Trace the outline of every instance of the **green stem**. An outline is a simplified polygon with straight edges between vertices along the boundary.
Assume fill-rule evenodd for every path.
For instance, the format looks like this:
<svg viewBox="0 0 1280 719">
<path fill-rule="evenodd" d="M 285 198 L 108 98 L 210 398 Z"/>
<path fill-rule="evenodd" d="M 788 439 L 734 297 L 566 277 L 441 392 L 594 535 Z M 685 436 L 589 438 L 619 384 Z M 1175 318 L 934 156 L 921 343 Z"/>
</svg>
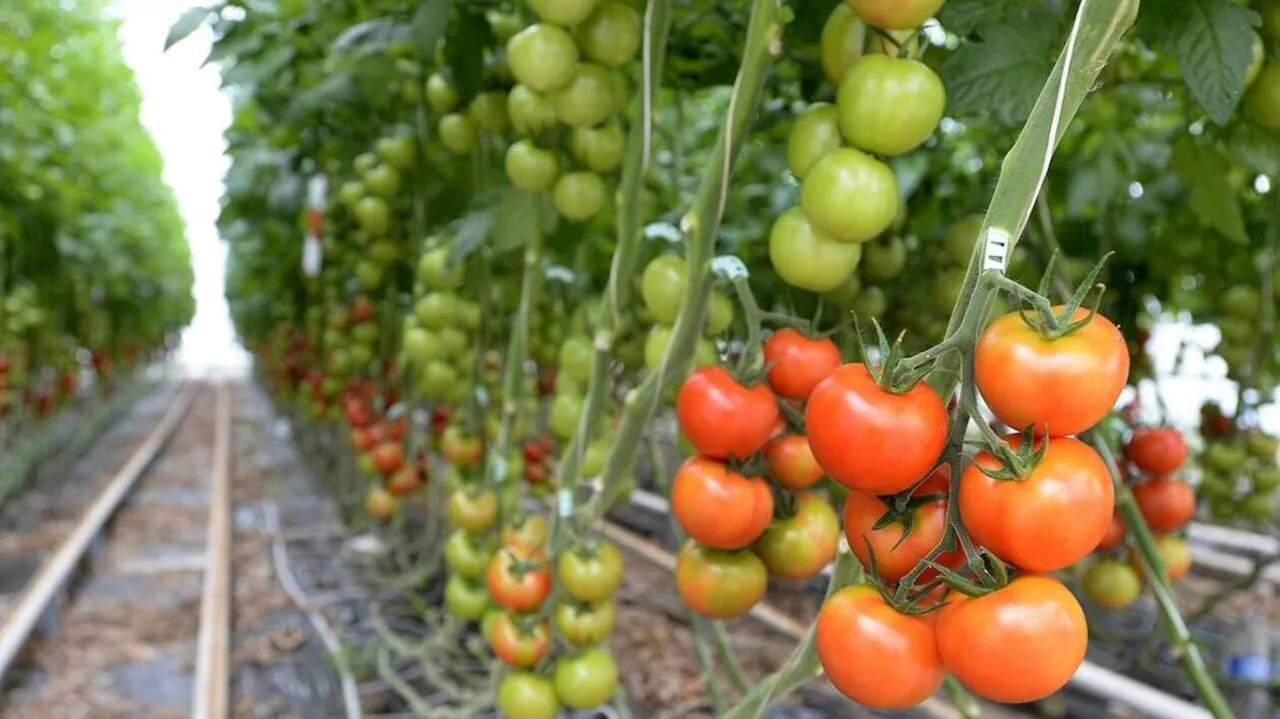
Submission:
<svg viewBox="0 0 1280 719">
<path fill-rule="evenodd" d="M 702 672 L 704 684 L 711 699 L 716 716 L 723 716 L 725 704 L 724 698 L 719 686 L 709 648 L 706 633 L 707 621 L 693 612 L 687 611 L 694 629 L 694 642 L 696 652 Z"/>
<path fill-rule="evenodd" d="M 948 675 L 944 681 L 944 686 L 952 702 L 960 712 L 965 719 L 981 719 L 982 711 L 976 699 L 954 676 Z"/>
</svg>

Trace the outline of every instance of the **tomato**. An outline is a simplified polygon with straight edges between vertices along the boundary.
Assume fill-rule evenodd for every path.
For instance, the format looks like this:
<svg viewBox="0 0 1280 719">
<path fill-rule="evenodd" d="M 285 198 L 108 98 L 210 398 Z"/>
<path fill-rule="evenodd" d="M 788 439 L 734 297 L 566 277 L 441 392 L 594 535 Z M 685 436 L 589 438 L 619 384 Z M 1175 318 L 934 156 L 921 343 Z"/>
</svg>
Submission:
<svg viewBox="0 0 1280 719">
<path fill-rule="evenodd" d="M 467 579 L 459 575 L 454 575 L 448 579 L 445 586 L 444 597 L 446 607 L 452 615 L 463 621 L 477 621 L 481 619 L 490 605 L 489 595 L 484 585 Z"/>
<path fill-rule="evenodd" d="M 1162 476 L 1174 472 L 1181 466 L 1188 456 L 1188 448 L 1182 434 L 1176 429 L 1169 427 L 1144 427 L 1136 430 L 1125 447 L 1125 454 L 1128 460 L 1143 472 L 1156 476 Z"/>
<path fill-rule="evenodd" d="M 997 480 L 986 475 L 979 467 L 995 470 L 1001 467 L 999 460 L 987 451 L 980 452 L 962 474 L 960 484 L 960 515 L 974 540 L 1021 569 L 1034 572 L 1048 572 L 1066 567 L 1081 559 L 1096 548 L 1106 532 L 1114 511 L 1114 489 L 1107 467 L 1094 449 L 1079 440 L 1064 437 L 1050 439 L 1041 459 L 1025 478 L 1018 480 Z M 1015 450 L 1021 443 L 1021 436 L 1014 435 L 1004 439 Z"/>
<path fill-rule="evenodd" d="M 1048 576 L 1022 575 L 1001 589 L 976 599 L 952 592 L 952 600 L 938 612 L 937 625 L 938 648 L 946 668 L 969 689 L 982 698 L 1005 703 L 1026 703 L 1045 698 L 1063 687 L 1083 661 L 1087 644 L 1087 630 L 1085 616 L 1077 600 L 1061 582 Z"/>
<path fill-rule="evenodd" d="M 941 686 L 946 674 L 939 652 L 933 622 L 923 617 L 902 614 L 893 609 L 872 586 L 856 585 L 841 589 L 825 601 L 816 619 L 815 644 L 818 657 L 829 680 L 840 692 L 856 702 L 875 709 L 908 709 L 927 699 Z"/>
<path fill-rule="evenodd" d="M 442 74 L 438 72 L 429 76 L 426 82 L 425 92 L 428 105 L 435 113 L 448 113 L 453 111 L 460 101 L 460 97 L 451 82 Z"/>
<path fill-rule="evenodd" d="M 749 550 L 724 551 L 702 546 L 693 541 L 688 541 L 678 554 L 675 573 L 678 592 L 686 605 L 702 616 L 713 619 L 729 619 L 742 615 L 763 598 L 767 585 L 767 570 L 761 559 Z"/>
<path fill-rule="evenodd" d="M 513 75 L 517 82 L 539 92 L 551 92 L 559 89 L 569 82 L 578 63 L 579 55 L 578 48 L 570 34 L 564 29 L 548 23 L 540 23 L 529 26 L 513 36 L 506 44 L 507 61 Z"/>
<path fill-rule="evenodd" d="M 734 307 L 732 302 L 725 296 L 717 292 L 711 292 L 708 297 L 707 317 L 704 331 L 707 336 L 714 337 L 724 333 L 731 326 L 734 316 Z"/>
<path fill-rule="evenodd" d="M 1046 340 L 1015 311 L 997 318 L 982 335 L 975 350 L 975 377 L 978 389 L 997 418 L 1014 429 L 1022 430 L 1034 423 L 1037 433 L 1058 436 L 1077 434 L 1097 424 L 1113 407 L 1127 381 L 1130 363 L 1126 342 L 1117 327 L 1099 313 L 1082 327 L 1056 340 Z M 1088 310 L 1079 307 L 1073 315 L 1073 322 L 1088 317 Z"/>
<path fill-rule="evenodd" d="M 753 550 L 761 558 L 770 574 L 784 579 L 801 580 L 815 576 L 835 558 L 841 529 L 835 511 L 825 500 L 808 493 L 797 497 L 796 513 L 791 517 L 775 520 L 753 546 Z"/>
<path fill-rule="evenodd" d="M 550 593 L 551 583 L 550 573 L 546 566 L 545 555 L 539 550 L 517 545 L 504 547 L 496 553 L 489 565 L 486 575 L 486 580 L 491 596 L 498 605 L 515 612 L 529 612 L 537 609 Z M 529 563 L 536 566 L 518 572 L 515 566 L 521 564 Z"/>
<path fill-rule="evenodd" d="M 888 165 L 854 148 L 841 148 L 828 153 L 811 167 L 801 185 L 801 205 L 807 218 L 815 231 L 836 241 L 855 243 L 870 240 L 888 228 L 898 212 L 900 202 L 898 184 L 893 171 Z M 858 197 L 858 202 L 850 202 L 849 197 Z"/>
<path fill-rule="evenodd" d="M 597 175 L 591 172 L 571 172 L 561 176 L 554 186 L 553 199 L 557 211 L 568 220 L 579 222 L 589 220 L 597 214 L 605 204 L 606 196 L 605 182 Z"/>
<path fill-rule="evenodd" d="M 966 265 L 969 261 L 979 237 L 984 216 L 978 215 L 971 215 L 953 224 L 948 231 L 944 241 L 944 246 L 951 260 L 960 265 Z"/>
<path fill-rule="evenodd" d="M 844 0 L 864 21 L 873 26 L 885 30 L 904 30 L 917 28 L 936 13 L 945 0 Z"/>
<path fill-rule="evenodd" d="M 768 444 L 764 451 L 764 455 L 769 464 L 771 476 L 779 486 L 792 491 L 797 491 L 812 486 L 823 476 L 823 470 L 814 457 L 805 435 L 792 434 L 779 437 Z"/>
<path fill-rule="evenodd" d="M 557 662 L 554 675 L 556 694 L 565 705 L 573 709 L 588 709 L 602 705 L 612 697 L 617 688 L 618 674 L 616 663 L 607 649 L 595 648 L 574 656 L 562 657 Z"/>
<path fill-rule="evenodd" d="M 348 439 L 353 449 L 360 453 L 365 453 L 372 449 L 374 445 L 374 440 L 369 431 L 365 429 L 356 427 L 352 429 Z"/>
<path fill-rule="evenodd" d="M 616 619 L 616 606 L 612 598 L 598 603 L 587 605 L 571 602 L 559 602 L 553 613 L 553 625 L 561 637 L 573 647 L 589 647 L 604 641 L 612 632 Z"/>
<path fill-rule="evenodd" d="M 487 490 L 472 493 L 465 489 L 458 489 L 451 494 L 447 503 L 447 515 L 451 525 L 472 534 L 480 534 L 489 530 L 496 521 L 498 507 L 497 497 L 494 492 Z"/>
<path fill-rule="evenodd" d="M 379 486 L 372 486 L 366 495 L 366 512 L 373 519 L 379 521 L 386 521 L 396 514 L 399 508 L 399 501 L 396 496 Z"/>
<path fill-rule="evenodd" d="M 570 440 L 575 434 L 584 406 L 583 398 L 577 394 L 558 393 L 552 403 L 549 413 L 549 426 L 555 436 L 563 440 Z"/>
<path fill-rule="evenodd" d="M 660 255 L 649 262 L 642 275 L 641 284 L 641 293 L 646 305 L 660 324 L 673 325 L 682 306 L 687 280 L 687 267 L 683 258 L 675 255 Z"/>
<path fill-rule="evenodd" d="M 606 119 L 616 108 L 615 88 L 612 71 L 592 63 L 579 63 L 566 84 L 552 94 L 551 101 L 561 122 L 572 127 L 594 127 Z"/>
<path fill-rule="evenodd" d="M 575 29 L 575 38 L 578 46 L 587 58 L 605 67 L 616 68 L 623 66 L 633 58 L 640 48 L 642 36 L 640 15 L 632 6 L 618 0 L 604 0 L 587 19 Z"/>
<path fill-rule="evenodd" d="M 1118 512 L 1114 512 L 1101 539 L 1096 547 L 1096 551 L 1105 551 L 1118 546 L 1122 543 L 1126 534 L 1126 529 L 1123 521 Z"/>
<path fill-rule="evenodd" d="M 613 122 L 607 122 L 601 126 L 593 128 L 575 127 L 570 134 L 569 145 L 570 150 L 576 160 L 591 170 L 598 173 L 609 173 L 618 168 L 622 161 L 626 142 L 626 138 L 620 126 Z"/>
<path fill-rule="evenodd" d="M 542 548 L 546 543 L 548 536 L 548 527 L 545 519 L 538 515 L 516 515 L 502 530 L 499 541 L 504 548 L 518 548 L 530 551 Z"/>
<path fill-rule="evenodd" d="M 389 219 L 389 211 L 385 201 L 378 197 L 366 196 L 357 203 L 353 210 L 354 217 L 361 229 L 371 236 L 381 236 L 387 232 Z M 365 286 L 377 286 L 378 282 L 360 282 Z"/>
<path fill-rule="evenodd" d="M 933 70 L 917 60 L 896 58 L 880 54 L 866 54 L 851 64 L 839 85 L 837 103 L 840 129 L 851 144 L 860 149 L 881 155 L 892 156 L 904 154 L 920 146 L 936 130 L 945 108 L 945 91 L 941 81 Z"/>
<path fill-rule="evenodd" d="M 418 387 L 428 399 L 440 399 L 446 396 L 448 391 L 458 382 L 459 375 L 456 369 L 451 365 L 441 361 L 430 361 L 423 368 L 418 378 Z"/>
<path fill-rule="evenodd" d="M 883 315 L 887 308 L 887 299 L 883 291 L 879 287 L 867 286 L 861 290 L 854 302 L 853 309 L 859 317 L 872 318 L 877 318 Z"/>
<path fill-rule="evenodd" d="M 400 190 L 401 182 L 399 173 L 391 166 L 384 164 L 375 165 L 361 177 L 365 186 L 372 194 L 386 198 L 394 196 Z"/>
<path fill-rule="evenodd" d="M 1250 473 L 1251 484 L 1254 491 L 1262 493 L 1269 493 L 1276 489 L 1280 484 L 1280 467 L 1273 466 L 1260 467 L 1253 469 Z"/>
<path fill-rule="evenodd" d="M 942 401 L 927 383 L 921 382 L 901 396 L 881 389 L 865 366 L 859 363 L 850 363 L 837 368 L 813 390 L 808 399 L 805 415 L 809 444 L 820 465 L 837 482 L 849 488 L 880 495 L 897 493 L 910 487 L 934 468 L 946 442 L 948 427 L 947 413 Z"/>
<path fill-rule="evenodd" d="M 1164 567 L 1166 577 L 1171 582 L 1177 581 L 1188 573 L 1193 561 L 1191 550 L 1186 541 L 1176 535 L 1168 534 L 1154 536 L 1156 548 Z M 1131 548 L 1129 554 L 1130 564 L 1140 576 L 1145 579 L 1138 554 L 1136 549 Z"/>
<path fill-rule="evenodd" d="M 1273 62 L 1266 62 L 1246 93 L 1244 103 L 1249 115 L 1262 124 L 1271 128 L 1280 127 L 1280 64 Z"/>
<path fill-rule="evenodd" d="M 745 459 L 761 450 L 772 436 L 780 416 L 775 397 L 769 387 L 763 383 L 750 387 L 740 384 L 727 369 L 720 367 L 703 367 L 692 372 L 680 387 L 676 402 L 677 416 L 681 430 L 701 455 L 717 459 Z"/>
<path fill-rule="evenodd" d="M 816 103 L 800 114 L 795 120 L 788 135 L 787 154 L 788 167 L 797 180 L 802 180 L 814 163 L 830 152 L 841 147 L 843 143 L 839 122 L 839 114 L 836 107 L 828 103 Z"/>
<path fill-rule="evenodd" d="M 650 329 L 646 337 L 643 351 L 645 367 L 651 371 L 655 371 L 659 366 L 665 354 L 670 341 L 672 329 L 669 325 L 655 324 Z M 714 344 L 704 338 L 699 338 L 695 343 L 693 361 L 693 366 L 697 368 L 713 366 L 719 362 L 719 356 Z"/>
<path fill-rule="evenodd" d="M 370 452 L 377 472 L 386 476 L 392 475 L 404 466 L 403 448 L 400 442 L 390 441 L 379 444 Z"/>
<path fill-rule="evenodd" d="M 413 136 L 405 134 L 398 134 L 382 138 L 375 144 L 376 154 L 385 162 L 398 170 L 406 170 L 414 166 L 417 158 L 416 153 L 416 144 Z"/>
<path fill-rule="evenodd" d="M 539 148 L 526 138 L 513 143 L 508 149 L 505 158 L 505 167 L 508 178 L 515 187 L 531 192 L 539 192 L 551 190 L 560 172 L 559 163 L 554 152 Z"/>
<path fill-rule="evenodd" d="M 830 83 L 838 86 L 849 66 L 862 55 L 866 44 L 867 28 L 865 22 L 849 7 L 842 3 L 835 6 L 825 22 L 820 39 L 820 56 L 823 69 Z"/>
<path fill-rule="evenodd" d="M 1170 477 L 1160 477 L 1139 484 L 1133 487 L 1133 495 L 1143 517 L 1153 531 L 1164 533 L 1176 531 L 1190 521 L 1196 510 L 1195 490 L 1184 481 Z"/>
<path fill-rule="evenodd" d="M 387 489 L 394 495 L 401 496 L 410 494 L 423 485 L 423 478 L 418 468 L 406 465 L 402 467 L 388 478 Z"/>
<path fill-rule="evenodd" d="M 896 277 L 905 269 L 907 258 L 907 251 L 905 243 L 900 238 L 896 236 L 887 241 L 872 241 L 863 245 L 863 259 L 861 264 L 865 278 L 875 280 L 888 280 Z"/>
<path fill-rule="evenodd" d="M 1202 459 L 1202 464 L 1207 468 L 1229 475 L 1240 471 L 1248 460 L 1247 454 L 1243 447 L 1223 442 L 1208 443 Z"/>
<path fill-rule="evenodd" d="M 559 715 L 560 705 L 552 682 L 534 674 L 526 672 L 516 672 L 505 675 L 499 687 L 498 696 L 498 707 L 503 719 L 555 719 Z"/>
<path fill-rule="evenodd" d="M 513 128 L 521 135 L 538 135 L 553 129 L 558 122 L 555 109 L 549 97 L 523 85 L 517 85 L 510 90 L 507 99 L 507 112 Z"/>
<path fill-rule="evenodd" d="M 442 457 L 452 465 L 464 470 L 474 465 L 481 457 L 483 453 L 483 444 L 479 438 L 467 435 L 457 425 L 446 428 L 441 438 L 440 447 Z"/>
<path fill-rule="evenodd" d="M 621 584 L 623 573 L 623 560 L 620 550 L 605 541 L 562 554 L 558 563 L 558 577 L 568 595 L 583 602 L 595 602 L 609 598 Z"/>
<path fill-rule="evenodd" d="M 493 554 L 492 547 L 474 541 L 466 531 L 460 529 L 453 532 L 446 541 L 444 547 L 444 557 L 447 568 L 454 574 L 469 579 L 477 579 L 484 575 Z"/>
<path fill-rule="evenodd" d="M 815 292 L 833 291 L 854 273 L 862 256 L 861 245 L 836 241 L 817 232 L 799 207 L 784 211 L 775 221 L 770 231 L 768 247 L 771 264 L 780 277 L 790 286 Z"/>
<path fill-rule="evenodd" d="M 1104 609 L 1114 611 L 1124 609 L 1133 603 L 1142 592 L 1142 582 L 1137 572 L 1126 563 L 1113 559 L 1102 558 L 1091 564 L 1086 571 L 1081 582 L 1082 589 L 1091 602 Z"/>
<path fill-rule="evenodd" d="M 700 543 L 713 548 L 729 550 L 745 547 L 760 537 L 772 520 L 774 504 L 769 486 L 762 478 L 743 476 L 722 463 L 702 456 L 694 456 L 685 461 L 676 472 L 671 489 L 671 507 L 676 520 L 688 535 Z"/>
<path fill-rule="evenodd" d="M 459 113 L 453 113 L 441 117 L 437 127 L 440 140 L 444 147 L 454 154 L 463 155 L 469 155 L 474 150 L 478 140 L 478 131 L 473 120 L 466 115 Z"/>
<path fill-rule="evenodd" d="M 1280 439 L 1258 429 L 1245 434 L 1245 446 L 1249 455 L 1258 459 L 1270 462 L 1275 460 L 1277 450 L 1280 450 Z"/>
<path fill-rule="evenodd" d="M 504 612 L 495 619 L 489 633 L 489 639 L 495 655 L 505 663 L 514 668 L 523 669 L 531 668 L 539 663 L 546 655 L 550 647 L 550 633 L 546 621 L 530 622 L 524 621 Z"/>
<path fill-rule="evenodd" d="M 575 25 L 585 20 L 593 12 L 599 0 L 528 0 L 528 5 L 544 21 L 566 27 Z"/>
<path fill-rule="evenodd" d="M 873 556 L 877 574 L 886 581 L 895 582 L 909 573 L 921 559 L 930 553 L 942 538 L 946 528 L 947 500 L 935 500 L 920 505 L 909 511 L 909 520 L 905 517 L 895 517 L 892 522 L 879 529 L 872 528 L 890 512 L 890 507 L 876 496 L 857 491 L 851 491 L 845 501 L 843 513 L 845 533 L 852 551 L 869 572 Z M 953 568 L 962 565 L 965 560 L 962 550 L 943 553 L 937 560 L 938 564 Z M 929 581 L 938 573 L 929 567 L 920 576 L 920 581 Z"/>
<path fill-rule="evenodd" d="M 842 363 L 839 347 L 829 338 L 809 338 L 793 328 L 782 328 L 772 333 L 763 345 L 763 355 L 765 362 L 771 364 L 768 374 L 769 383 L 775 393 L 782 397 L 792 399 L 806 399 L 817 385 L 836 370 Z"/>
</svg>

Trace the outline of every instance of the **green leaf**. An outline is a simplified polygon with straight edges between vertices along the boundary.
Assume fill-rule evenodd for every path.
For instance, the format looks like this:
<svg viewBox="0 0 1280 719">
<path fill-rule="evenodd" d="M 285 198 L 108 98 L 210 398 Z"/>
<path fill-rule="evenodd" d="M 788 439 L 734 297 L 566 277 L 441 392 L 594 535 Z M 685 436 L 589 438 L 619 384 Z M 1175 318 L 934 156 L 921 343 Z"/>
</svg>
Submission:
<svg viewBox="0 0 1280 719">
<path fill-rule="evenodd" d="M 950 0 L 938 10 L 937 18 L 944 28 L 962 36 L 966 36 L 973 32 L 976 28 L 1000 21 L 1025 9 L 1032 3 L 1041 0 Z"/>
<path fill-rule="evenodd" d="M 949 112 L 958 114 L 991 111 L 1008 124 L 1018 124 L 1027 118 L 1041 88 L 1052 69 L 1062 33 L 1061 17 L 1041 4 L 1034 4 L 1002 21 L 982 27 L 979 32 L 982 41 L 970 41 L 961 45 L 941 66 L 940 75 L 946 85 Z"/>
<path fill-rule="evenodd" d="M 493 248 L 495 252 L 502 252 L 525 246 L 541 228 L 540 223 L 530 221 L 539 214 L 539 205 L 537 195 L 514 188 L 508 188 L 503 193 L 494 217 L 492 230 Z"/>
<path fill-rule="evenodd" d="M 453 81 L 463 103 L 469 102 L 480 91 L 484 66 L 484 48 L 493 44 L 492 28 L 482 13 L 475 11 L 464 12 L 448 29 L 445 48 L 446 64 L 452 69 Z"/>
<path fill-rule="evenodd" d="M 386 18 L 378 18 L 358 23 L 348 28 L 336 37 L 330 47 L 330 53 L 338 53 L 346 51 L 354 46 L 368 43 L 376 45 L 385 45 L 395 26 L 394 21 Z"/>
<path fill-rule="evenodd" d="M 1228 140 L 1228 152 L 1234 160 L 1255 172 L 1273 177 L 1280 176 L 1280 133 L 1252 122 L 1241 122 L 1236 124 Z"/>
<path fill-rule="evenodd" d="M 184 12 L 171 27 L 165 41 L 164 50 L 167 50 L 190 35 L 202 25 L 214 11 L 213 7 L 200 6 L 192 8 Z"/>
<path fill-rule="evenodd" d="M 1216 124 L 1225 125 L 1230 119 L 1243 94 L 1244 76 L 1252 56 L 1253 33 L 1251 28 L 1258 20 L 1254 12 L 1230 0 L 1146 0 L 1140 8 L 1139 30 L 1146 38 L 1159 40 L 1176 58 L 1190 92 Z"/>
<path fill-rule="evenodd" d="M 473 209 L 454 224 L 454 240 L 450 248 L 449 265 L 457 264 L 480 248 L 490 236 L 494 223 L 496 214 L 501 198 L 496 201 L 492 193 L 487 193 L 476 198 L 472 205 Z"/>
<path fill-rule="evenodd" d="M 1183 135 L 1174 142 L 1172 161 L 1175 172 L 1190 189 L 1189 206 L 1203 220 L 1227 238 L 1243 243 L 1248 242 L 1239 198 L 1225 178 L 1231 167 L 1230 161 L 1221 150 L 1189 135 Z"/>
<path fill-rule="evenodd" d="M 412 23 L 414 42 L 425 57 L 431 58 L 440 39 L 444 37 L 445 31 L 448 27 L 453 0 L 421 0 L 413 16 Z"/>
</svg>

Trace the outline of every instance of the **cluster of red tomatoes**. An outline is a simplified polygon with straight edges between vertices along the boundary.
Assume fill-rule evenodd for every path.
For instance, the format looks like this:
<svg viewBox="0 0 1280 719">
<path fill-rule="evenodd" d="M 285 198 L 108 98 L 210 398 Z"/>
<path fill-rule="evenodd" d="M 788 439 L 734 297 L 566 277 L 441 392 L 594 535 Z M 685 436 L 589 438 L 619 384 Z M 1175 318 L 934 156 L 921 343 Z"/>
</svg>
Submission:
<svg viewBox="0 0 1280 719">
<path fill-rule="evenodd" d="M 357 454 L 357 463 L 363 473 L 381 480 L 372 484 L 366 497 L 366 510 L 371 517 L 378 520 L 388 519 L 398 511 L 399 498 L 415 491 L 425 482 L 428 474 L 425 453 L 419 453 L 416 462 L 406 462 L 403 440 L 407 426 L 404 417 L 391 418 L 373 410 L 372 383 L 362 383 L 349 391 L 344 401 L 346 419 L 350 426 L 349 443 Z"/>
<path fill-rule="evenodd" d="M 1188 448 L 1181 434 L 1171 427 L 1144 427 L 1135 430 L 1125 447 L 1125 455 L 1133 470 L 1129 477 L 1138 475 L 1141 479 L 1131 487 L 1134 499 L 1144 520 L 1155 534 L 1155 542 L 1168 579 L 1175 582 L 1189 571 L 1192 559 L 1188 544 L 1175 533 L 1187 524 L 1195 514 L 1197 503 L 1194 489 L 1174 474 L 1188 457 Z M 1118 610 L 1128 606 L 1142 593 L 1143 572 L 1132 549 L 1126 563 L 1120 554 L 1125 533 L 1124 525 L 1118 516 L 1114 516 L 1097 548 L 1098 557 L 1087 569 L 1082 579 L 1082 588 L 1091 601 L 1103 609 Z"/>
</svg>

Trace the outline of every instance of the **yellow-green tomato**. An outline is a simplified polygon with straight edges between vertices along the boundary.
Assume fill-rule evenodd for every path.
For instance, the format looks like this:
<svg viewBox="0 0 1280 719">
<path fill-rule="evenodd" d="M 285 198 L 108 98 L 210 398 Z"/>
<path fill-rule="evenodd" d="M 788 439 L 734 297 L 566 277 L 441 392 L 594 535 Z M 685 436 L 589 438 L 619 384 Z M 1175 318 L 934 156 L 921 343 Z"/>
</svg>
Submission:
<svg viewBox="0 0 1280 719">
<path fill-rule="evenodd" d="M 1250 115 L 1261 124 L 1271 128 L 1280 128 L 1280 62 L 1267 62 L 1245 95 L 1246 108 Z"/>
<path fill-rule="evenodd" d="M 815 230 L 800 208 L 790 208 L 775 221 L 769 235 L 769 253 L 771 262 L 778 275 L 789 285 L 814 292 L 827 292 L 837 289 L 857 268 L 863 252 L 861 244 L 838 242 L 824 236 Z"/>
<path fill-rule="evenodd" d="M 615 111 L 617 103 L 614 72 L 593 63 L 579 63 L 575 68 L 569 81 L 551 95 L 551 99 L 558 119 L 565 124 L 574 127 L 593 127 L 599 124 Z"/>
<path fill-rule="evenodd" d="M 900 204 L 898 183 L 893 171 L 887 164 L 853 148 L 841 148 L 826 155 L 811 168 L 801 185 L 801 205 L 810 223 L 817 232 L 838 242 L 864 242 L 875 237 L 888 228 L 897 213 Z"/>
<path fill-rule="evenodd" d="M 507 43 L 507 62 L 517 82 L 539 92 L 550 92 L 558 90 L 570 81 L 579 58 L 579 50 L 571 35 L 564 28 L 548 23 L 539 23 L 530 26 L 513 36 Z"/>
<path fill-rule="evenodd" d="M 556 690 L 552 682 L 530 672 L 513 672 L 504 677 L 499 687 L 498 696 L 498 707 L 504 719 L 555 719 L 560 713 L 560 704 Z"/>
<path fill-rule="evenodd" d="M 828 79 L 833 85 L 839 85 L 848 67 L 862 55 L 866 44 L 867 28 L 866 24 L 847 4 L 841 3 L 835 6 L 824 25 L 820 39 L 821 64 Z"/>
<path fill-rule="evenodd" d="M 622 161 L 626 142 L 626 138 L 618 123 L 610 122 L 594 128 L 575 127 L 570 135 L 569 148 L 575 159 L 593 171 L 599 173 L 608 173 L 618 168 Z"/>
<path fill-rule="evenodd" d="M 542 20 L 566 27 L 576 25 L 586 20 L 597 6 L 598 0 L 528 0 L 528 4 Z"/>
<path fill-rule="evenodd" d="M 937 128 L 945 107 L 945 91 L 940 79 L 932 69 L 918 61 L 878 54 L 868 54 L 860 58 L 850 66 L 839 86 L 837 100 L 840 128 L 852 145 L 864 150 L 887 156 L 900 155 L 915 149 Z"/>
<path fill-rule="evenodd" d="M 558 124 L 555 109 L 549 97 L 523 85 L 516 85 L 509 92 L 507 98 L 507 112 L 512 126 L 520 135 L 537 135 L 549 131 Z"/>
<path fill-rule="evenodd" d="M 687 267 L 684 259 L 676 255 L 667 254 L 656 257 L 647 265 L 642 275 L 641 286 L 641 293 L 646 305 L 657 321 L 664 324 L 673 324 L 678 316 L 683 300 L 687 279 Z"/>
<path fill-rule="evenodd" d="M 429 76 L 426 82 L 426 97 L 428 105 L 434 112 L 441 113 L 452 112 L 457 106 L 460 100 L 458 93 L 450 81 L 442 74 L 438 72 Z"/>
<path fill-rule="evenodd" d="M 829 103 L 818 103 L 808 108 L 796 118 L 788 135 L 787 154 L 788 166 L 794 176 L 799 180 L 803 180 L 811 167 L 821 158 L 842 145 L 842 139 L 837 108 Z"/>
<path fill-rule="evenodd" d="M 654 371 L 661 363 L 671 339 L 672 327 L 664 324 L 656 324 L 651 327 L 646 337 L 644 348 L 644 360 L 646 368 L 650 371 Z M 718 354 L 713 343 L 705 338 L 699 338 L 695 344 L 693 359 L 694 368 L 715 365 L 719 362 Z"/>
<path fill-rule="evenodd" d="M 639 13 L 627 3 L 616 0 L 604 0 L 595 10 L 576 30 L 575 38 L 583 54 L 589 59 L 606 67 L 615 68 L 624 65 L 636 55 L 641 43 L 641 19 Z"/>
<path fill-rule="evenodd" d="M 725 296 L 717 292 L 712 292 L 708 299 L 708 309 L 705 330 L 705 334 L 710 337 L 718 336 L 727 330 L 733 321 L 734 313 L 733 303 Z"/>
<path fill-rule="evenodd" d="M 559 162 L 554 152 L 538 147 L 528 139 L 522 139 L 512 144 L 508 149 L 505 159 L 505 168 L 509 179 L 515 187 L 532 192 L 543 192 L 551 189 L 559 173 Z"/>
<path fill-rule="evenodd" d="M 506 97 L 502 91 L 490 91 L 478 94 L 473 100 L 469 108 L 469 114 L 479 128 L 493 134 L 500 134 L 506 130 L 507 122 Z"/>
<path fill-rule="evenodd" d="M 558 212 L 568 220 L 578 222 L 586 221 L 594 217 L 604 205 L 606 192 L 605 184 L 599 176 L 591 172 L 573 172 L 562 175 L 553 188 L 553 200 Z"/>
<path fill-rule="evenodd" d="M 473 151 L 477 142 L 478 134 L 477 128 L 471 118 L 461 113 L 451 113 L 441 118 L 438 125 L 438 132 L 441 142 L 449 152 L 460 155 L 468 155 Z"/>
<path fill-rule="evenodd" d="M 595 648 L 576 656 L 562 657 L 557 661 L 554 677 L 555 693 L 566 706 L 575 709 L 588 709 L 602 705 L 612 697 L 617 688 L 618 672 L 613 657 L 606 649 Z"/>
</svg>

